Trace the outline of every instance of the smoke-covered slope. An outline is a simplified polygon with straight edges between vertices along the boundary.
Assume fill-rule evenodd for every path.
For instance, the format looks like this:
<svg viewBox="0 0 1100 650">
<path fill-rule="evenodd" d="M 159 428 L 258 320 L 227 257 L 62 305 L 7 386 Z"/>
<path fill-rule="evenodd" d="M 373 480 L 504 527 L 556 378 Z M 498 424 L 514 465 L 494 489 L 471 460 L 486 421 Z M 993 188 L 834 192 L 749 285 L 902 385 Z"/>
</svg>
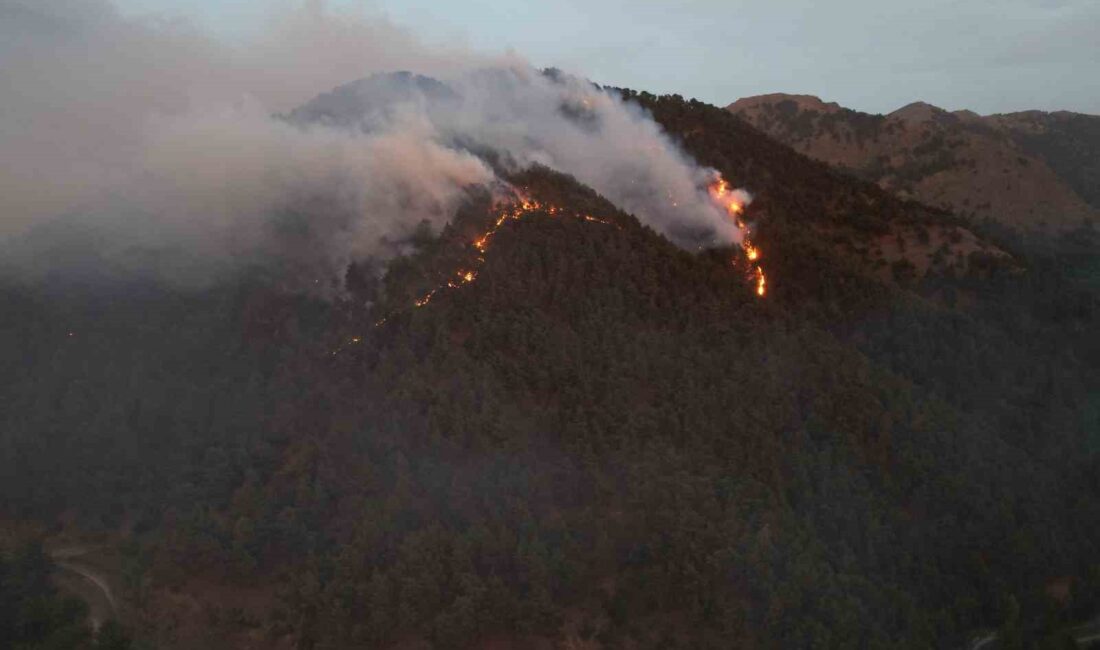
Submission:
<svg viewBox="0 0 1100 650">
<path fill-rule="evenodd" d="M 801 155 L 732 115 L 700 102 L 628 92 L 700 163 L 715 167 L 727 178 L 750 189 L 756 197 L 748 212 L 758 223 L 758 237 L 769 258 L 768 265 L 778 274 L 775 289 L 781 295 L 793 290 L 800 301 L 824 289 L 823 274 L 840 274 L 851 268 L 902 284 L 931 275 L 980 273 L 988 267 L 1014 268 L 1012 257 L 983 236 L 975 233 L 972 224 L 946 211 L 901 198 L 873 184 Z M 789 255 L 787 245 L 802 249 Z M 807 248 L 815 251 L 813 259 L 806 256 Z M 790 273 L 791 283 L 778 279 Z"/>
<path fill-rule="evenodd" d="M 435 79 L 406 72 L 379 74 L 338 87 L 313 99 L 291 111 L 285 118 L 299 125 L 323 124 L 329 126 L 370 129 L 386 125 L 393 116 L 392 112 L 410 104 L 438 104 L 456 101 L 459 99 L 453 90 L 445 84 Z"/>
<path fill-rule="evenodd" d="M 698 162 L 758 195 L 744 217 L 754 224 L 771 291 L 761 300 L 734 250 L 687 251 L 573 178 L 537 165 L 494 170 L 534 208 L 494 226 L 507 208 L 489 189 L 467 193 L 447 227 L 415 232 L 382 274 L 370 259 L 350 265 L 341 300 L 320 300 L 287 288 L 285 275 L 237 274 L 199 292 L 151 281 L 139 287 L 45 282 L 5 288 L 3 363 L 0 490 L 7 515 L 51 520 L 61 514 L 128 539 L 127 599 L 149 605 L 135 623 L 140 634 L 169 647 L 409 647 L 527 647 L 554 642 L 584 647 L 939 647 L 960 645 L 977 629 L 998 626 L 1036 640 L 1095 607 L 1097 465 L 1095 393 L 1098 385 L 1096 242 L 1091 234 L 1022 244 L 1009 233 L 983 233 L 1014 255 L 1014 266 L 934 266 L 924 275 L 880 274 L 873 245 L 900 232 L 959 228 L 946 214 L 907 202 L 795 153 L 714 106 L 625 92 Z M 1065 603 L 1047 597 L 1047 583 L 1068 578 L 1076 587 Z"/>
</svg>

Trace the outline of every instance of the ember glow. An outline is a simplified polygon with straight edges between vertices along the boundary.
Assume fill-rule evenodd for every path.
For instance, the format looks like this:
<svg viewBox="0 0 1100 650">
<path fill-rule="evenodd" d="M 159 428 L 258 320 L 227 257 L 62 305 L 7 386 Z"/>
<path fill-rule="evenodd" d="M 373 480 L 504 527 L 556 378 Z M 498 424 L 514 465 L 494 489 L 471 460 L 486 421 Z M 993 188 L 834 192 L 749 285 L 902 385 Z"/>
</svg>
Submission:
<svg viewBox="0 0 1100 650">
<path fill-rule="evenodd" d="M 587 222 L 616 226 L 613 222 L 587 214 L 567 211 L 558 206 L 543 203 L 528 197 L 521 192 L 515 191 L 513 199 L 497 205 L 497 217 L 487 230 L 471 242 L 471 247 L 476 251 L 475 266 L 479 266 L 485 262 L 484 256 L 497 232 L 509 221 L 518 221 L 536 213 L 542 213 L 552 217 L 566 217 Z M 478 272 L 474 269 L 462 269 L 455 272 L 455 276 L 444 284 L 433 289 L 414 301 L 413 306 L 417 308 L 428 305 L 442 289 L 457 289 L 464 285 L 472 283 L 478 278 Z M 388 319 L 382 319 L 376 325 L 384 323 Z"/>
<path fill-rule="evenodd" d="M 735 224 L 741 235 L 741 248 L 748 262 L 757 263 L 762 258 L 762 251 L 752 243 L 749 237 L 749 227 L 742 218 L 748 198 L 747 194 L 742 190 L 731 189 L 728 183 L 720 177 L 707 189 L 711 198 L 723 208 L 729 217 Z M 757 296 L 762 297 L 766 296 L 767 280 L 761 264 L 755 264 L 753 274 L 755 281 Z"/>
<path fill-rule="evenodd" d="M 519 221 L 532 214 L 542 213 L 552 217 L 564 217 L 606 225 L 617 225 L 612 222 L 591 215 L 568 211 L 558 206 L 543 203 L 529 197 L 516 189 L 512 198 L 496 207 L 499 211 L 495 219 L 487 230 L 470 243 L 476 253 L 475 264 L 479 266 L 485 262 L 485 256 L 497 232 L 509 221 Z M 710 197 L 722 206 L 741 234 L 741 248 L 747 260 L 754 263 L 758 262 L 762 256 L 760 249 L 751 243 L 748 237 L 749 227 L 741 217 L 749 198 L 746 191 L 731 189 L 727 182 L 719 178 L 709 189 Z M 428 292 L 414 302 L 414 307 L 426 307 L 442 289 L 457 289 L 476 280 L 477 270 L 456 270 L 454 278 Z M 755 263 L 753 274 L 757 295 L 763 297 L 766 293 L 767 282 L 762 266 Z"/>
<path fill-rule="evenodd" d="M 509 200 L 497 204 L 496 217 L 488 228 L 469 244 L 476 253 L 472 265 L 476 267 L 485 263 L 485 256 L 496 234 L 508 221 L 519 221 L 533 214 L 540 213 L 553 217 L 566 217 L 586 222 L 619 227 L 613 222 L 587 214 L 568 211 L 556 205 L 546 204 L 531 198 L 515 189 Z M 763 297 L 766 293 L 767 281 L 762 265 L 756 264 L 762 257 L 761 250 L 748 239 L 749 228 L 741 216 L 750 197 L 742 190 L 731 189 L 727 182 L 720 178 L 707 189 L 712 199 L 721 206 L 736 226 L 741 235 L 741 248 L 746 259 L 754 264 L 752 275 L 757 296 Z M 432 289 L 413 302 L 413 307 L 418 308 L 428 305 L 442 290 L 459 288 L 476 281 L 478 274 L 476 268 L 458 270 L 444 283 Z M 387 316 L 376 323 L 378 327 L 389 320 Z"/>
<path fill-rule="evenodd" d="M 556 205 L 542 203 L 514 189 L 511 198 L 496 205 L 496 217 L 487 229 L 469 243 L 476 254 L 473 259 L 473 266 L 477 267 L 485 263 L 487 253 L 496 234 L 508 221 L 519 221 L 533 214 L 541 213 L 553 217 L 564 217 L 591 223 L 620 227 L 617 223 L 587 214 L 568 211 Z M 749 227 L 741 217 L 749 198 L 743 190 L 731 190 L 727 183 L 719 178 L 708 190 L 712 199 L 722 206 L 741 234 L 741 249 L 747 261 L 757 263 L 762 256 L 761 250 L 748 239 Z M 413 302 L 413 308 L 419 308 L 428 305 L 442 291 L 449 289 L 458 289 L 465 285 L 475 282 L 478 276 L 477 268 L 457 269 L 453 276 L 444 283 L 432 289 Z M 755 264 L 752 273 L 756 294 L 762 298 L 766 295 L 767 281 L 762 265 Z M 389 320 L 389 315 L 376 322 L 375 327 L 381 326 Z M 359 343 L 361 339 L 357 336 L 351 339 L 351 343 Z M 338 350 L 331 352 L 337 354 Z"/>
</svg>

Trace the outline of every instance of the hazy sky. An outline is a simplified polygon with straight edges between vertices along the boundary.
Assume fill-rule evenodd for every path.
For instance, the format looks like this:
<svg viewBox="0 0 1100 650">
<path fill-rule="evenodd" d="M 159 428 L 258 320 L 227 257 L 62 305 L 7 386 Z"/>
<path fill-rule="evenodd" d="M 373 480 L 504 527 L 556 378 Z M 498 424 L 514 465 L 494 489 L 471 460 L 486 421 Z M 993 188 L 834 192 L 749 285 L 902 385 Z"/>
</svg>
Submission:
<svg viewBox="0 0 1100 650">
<path fill-rule="evenodd" d="M 721 106 L 743 96 L 772 92 L 808 93 L 868 112 L 888 112 L 918 98 L 949 109 L 968 108 L 984 113 L 1029 109 L 1066 109 L 1100 114 L 1100 0 L 833 0 L 561 0 L 533 2 L 510 0 L 333 0 L 329 5 L 356 4 L 409 28 L 429 42 L 467 43 L 477 50 L 500 51 L 511 47 L 538 66 L 556 66 L 585 74 L 597 82 L 692 96 Z M 115 0 L 126 13 L 152 13 L 188 16 L 229 36 L 249 30 L 272 6 L 288 0 Z"/>
</svg>

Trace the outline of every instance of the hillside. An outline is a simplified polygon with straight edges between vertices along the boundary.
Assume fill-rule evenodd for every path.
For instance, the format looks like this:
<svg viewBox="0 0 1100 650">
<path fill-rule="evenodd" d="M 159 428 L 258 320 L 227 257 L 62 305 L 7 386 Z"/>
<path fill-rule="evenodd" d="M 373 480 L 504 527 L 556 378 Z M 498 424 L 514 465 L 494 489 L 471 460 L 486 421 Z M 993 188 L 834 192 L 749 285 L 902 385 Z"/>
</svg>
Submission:
<svg viewBox="0 0 1100 650">
<path fill-rule="evenodd" d="M 1063 111 L 1050 113 L 1038 111 L 1024 112 L 989 116 L 983 120 L 1010 134 L 1014 141 L 1028 154 L 1042 159 L 1076 192 L 1094 208 L 1100 209 L 1100 117 Z"/>
<path fill-rule="evenodd" d="M 884 116 L 857 112 L 807 96 L 775 94 L 741 99 L 727 108 L 765 132 L 805 154 L 841 168 L 893 192 L 975 219 L 991 219 L 1017 227 L 1048 226 L 1060 229 L 1076 227 L 1086 221 L 1095 222 L 1100 211 L 1096 187 L 1100 187 L 1100 178 L 1095 161 L 1100 159 L 1100 117 L 1077 114 L 1032 112 L 982 117 L 968 111 L 948 112 L 925 103 L 913 103 Z"/>
<path fill-rule="evenodd" d="M 743 256 L 729 248 L 686 251 L 571 177 L 540 166 L 500 171 L 531 205 L 515 220 L 496 196 L 473 191 L 441 233 L 424 232 L 382 273 L 364 261 L 348 270 L 348 296 L 332 301 L 287 291 L 278 266 L 251 269 L 210 288 L 187 291 L 146 278 L 48 277 L 29 283 L 4 282 L 0 325 L 0 489 L 5 519 L 36 520 L 112 540 L 120 556 L 119 593 L 131 606 L 134 635 L 159 647 L 620 648 L 960 647 L 980 630 L 999 629 L 1029 642 L 1056 642 L 1058 630 L 1100 606 L 1100 545 L 1091 528 L 1100 515 L 1099 341 L 1100 244 L 1091 230 L 1027 237 L 1009 228 L 972 229 L 947 212 L 902 199 L 778 143 L 721 108 L 679 98 L 618 90 L 652 117 L 691 156 L 757 196 L 746 212 L 770 285 L 766 298 L 756 296 Z M 339 92 L 308 105 L 338 124 L 353 93 Z M 1052 597 L 1050 584 L 1073 585 Z"/>
</svg>

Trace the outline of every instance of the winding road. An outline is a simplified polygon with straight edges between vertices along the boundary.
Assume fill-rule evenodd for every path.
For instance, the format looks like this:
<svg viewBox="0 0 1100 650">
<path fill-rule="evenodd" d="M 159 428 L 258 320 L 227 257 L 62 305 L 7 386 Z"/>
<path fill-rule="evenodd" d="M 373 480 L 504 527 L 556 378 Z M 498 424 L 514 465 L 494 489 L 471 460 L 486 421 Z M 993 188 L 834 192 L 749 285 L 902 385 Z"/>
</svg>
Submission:
<svg viewBox="0 0 1100 650">
<path fill-rule="evenodd" d="M 117 618 L 118 610 L 117 603 L 109 583 L 98 570 L 93 567 L 80 562 L 79 558 L 85 556 L 94 549 L 86 547 L 66 547 L 53 550 L 50 554 L 59 570 L 58 580 L 62 588 L 69 590 L 89 605 L 89 619 L 93 627 L 97 631 L 106 620 Z"/>
<path fill-rule="evenodd" d="M 93 548 L 76 546 L 56 549 L 50 553 L 53 560 L 62 573 L 59 577 L 62 587 L 70 590 L 77 596 L 86 601 L 89 607 L 89 618 L 93 627 L 97 631 L 104 622 L 118 616 L 117 602 L 108 581 L 94 567 L 78 562 L 80 558 L 91 552 Z M 1093 620 L 1070 629 L 1076 643 L 1081 646 L 1096 641 L 1100 641 L 1100 616 Z M 999 642 L 998 633 L 992 632 L 975 639 L 968 645 L 968 650 L 995 650 Z"/>
<path fill-rule="evenodd" d="M 1073 627 L 1068 630 L 1079 647 L 1085 648 L 1087 644 L 1100 640 L 1100 616 L 1091 621 Z M 995 650 L 999 644 L 999 636 L 995 631 L 972 641 L 966 650 Z"/>
</svg>

